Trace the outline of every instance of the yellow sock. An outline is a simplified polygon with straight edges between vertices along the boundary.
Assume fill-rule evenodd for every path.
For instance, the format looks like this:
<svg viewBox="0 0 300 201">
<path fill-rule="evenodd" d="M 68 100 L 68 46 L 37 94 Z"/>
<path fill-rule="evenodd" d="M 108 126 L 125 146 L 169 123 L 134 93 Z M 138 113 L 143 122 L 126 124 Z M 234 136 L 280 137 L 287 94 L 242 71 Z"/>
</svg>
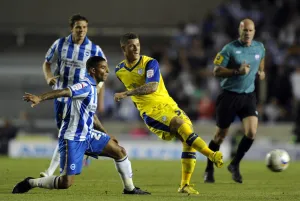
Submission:
<svg viewBox="0 0 300 201">
<path fill-rule="evenodd" d="M 213 151 L 207 146 L 206 142 L 201 139 L 203 138 L 197 137 L 194 141 L 192 145 L 192 147 L 207 157 L 211 154 L 215 152 Z"/>
<path fill-rule="evenodd" d="M 188 123 L 184 123 L 179 127 L 178 132 L 186 143 L 207 157 L 214 152 L 207 146 L 206 142 L 201 139 L 198 135 L 194 133 L 192 128 L 191 125 L 187 124 Z"/>
<path fill-rule="evenodd" d="M 195 152 L 196 150 L 189 146 L 185 143 L 183 143 L 183 150 L 181 158 L 182 169 L 182 173 L 181 186 L 182 187 L 187 184 L 188 186 L 190 183 L 191 177 L 194 171 L 194 170 L 196 163 L 196 154 Z"/>
</svg>

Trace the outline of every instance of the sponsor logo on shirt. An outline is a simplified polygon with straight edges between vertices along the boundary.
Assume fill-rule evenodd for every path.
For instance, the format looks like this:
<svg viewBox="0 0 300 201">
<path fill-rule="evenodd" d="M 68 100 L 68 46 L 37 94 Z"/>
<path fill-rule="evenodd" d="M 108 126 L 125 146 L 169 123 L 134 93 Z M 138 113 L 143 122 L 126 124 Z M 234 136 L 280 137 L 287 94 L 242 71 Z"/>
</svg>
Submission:
<svg viewBox="0 0 300 201">
<path fill-rule="evenodd" d="M 219 53 L 218 53 L 214 60 L 214 64 L 217 65 L 221 65 L 221 64 L 224 59 L 224 57 Z"/>
<path fill-rule="evenodd" d="M 79 90 L 87 86 L 87 84 L 83 82 L 84 83 L 78 83 L 72 86 L 71 85 L 72 90 L 77 91 L 75 90 Z"/>
<path fill-rule="evenodd" d="M 155 70 L 151 69 L 147 71 L 147 78 L 152 78 L 154 75 L 154 71 Z"/>
</svg>

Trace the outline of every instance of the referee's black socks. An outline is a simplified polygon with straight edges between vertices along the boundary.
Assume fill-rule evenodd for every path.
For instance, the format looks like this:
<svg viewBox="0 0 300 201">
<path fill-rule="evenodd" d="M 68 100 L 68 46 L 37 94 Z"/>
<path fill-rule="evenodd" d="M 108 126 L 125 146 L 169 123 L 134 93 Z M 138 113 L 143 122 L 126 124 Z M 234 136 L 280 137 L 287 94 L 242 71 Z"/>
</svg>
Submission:
<svg viewBox="0 0 300 201">
<path fill-rule="evenodd" d="M 238 166 L 240 162 L 244 156 L 245 154 L 250 148 L 251 147 L 254 140 L 255 139 L 251 139 L 244 135 L 244 136 L 240 142 L 237 150 L 236 155 L 233 159 L 231 163 L 233 165 Z"/>
<path fill-rule="evenodd" d="M 221 146 L 217 144 L 212 140 L 211 140 L 208 147 L 213 151 L 216 152 L 214 151 L 219 151 L 220 147 Z M 210 161 L 207 157 L 207 166 L 205 171 L 207 172 L 208 171 L 212 171 L 214 169 L 213 165 L 214 165 L 212 161 Z"/>
</svg>

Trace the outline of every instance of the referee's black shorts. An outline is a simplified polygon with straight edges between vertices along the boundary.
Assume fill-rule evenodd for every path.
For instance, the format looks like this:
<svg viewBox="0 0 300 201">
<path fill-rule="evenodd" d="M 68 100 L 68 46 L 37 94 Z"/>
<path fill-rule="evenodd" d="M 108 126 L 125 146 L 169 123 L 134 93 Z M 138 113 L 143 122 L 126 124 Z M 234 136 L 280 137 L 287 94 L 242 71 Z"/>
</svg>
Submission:
<svg viewBox="0 0 300 201">
<path fill-rule="evenodd" d="M 230 125 L 234 120 L 236 116 L 237 115 L 240 119 L 241 120 L 245 118 L 245 117 L 254 116 L 258 116 L 258 113 L 256 109 L 256 97 L 255 92 L 249 93 L 238 93 L 225 90 L 223 90 L 221 94 L 218 97 L 216 103 L 216 123 L 218 127 L 224 129 L 229 127 Z"/>
</svg>

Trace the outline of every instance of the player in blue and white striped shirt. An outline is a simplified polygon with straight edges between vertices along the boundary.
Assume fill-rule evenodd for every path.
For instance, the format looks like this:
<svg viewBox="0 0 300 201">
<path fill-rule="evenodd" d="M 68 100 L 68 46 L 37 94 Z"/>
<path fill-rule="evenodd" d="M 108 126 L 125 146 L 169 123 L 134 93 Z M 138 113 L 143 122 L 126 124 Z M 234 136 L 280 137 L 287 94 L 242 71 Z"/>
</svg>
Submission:
<svg viewBox="0 0 300 201">
<path fill-rule="evenodd" d="M 55 89 L 62 89 L 77 83 L 85 78 L 86 73 L 86 69 L 85 65 L 87 60 L 92 56 L 100 56 L 106 59 L 106 58 L 101 48 L 88 39 L 86 35 L 88 30 L 88 20 L 84 16 L 78 15 L 73 15 L 70 20 L 71 33 L 69 36 L 61 38 L 55 41 L 46 54 L 45 61 L 43 65 L 43 70 L 47 83 Z M 58 128 L 60 128 L 60 120 L 59 115 L 61 115 L 61 109 L 68 98 L 58 98 L 55 103 L 56 107 Z M 55 64 L 54 75 L 52 74 L 51 69 L 51 64 Z"/>
<path fill-rule="evenodd" d="M 107 77 L 108 73 L 108 68 L 106 60 L 101 57 L 96 56 L 90 58 L 87 63 L 88 74 L 85 79 L 73 85 L 63 89 L 51 91 L 38 96 L 26 93 L 23 99 L 28 102 L 32 102 L 32 108 L 42 101 L 62 97 L 69 97 L 67 102 L 62 125 L 59 132 L 59 142 L 60 160 L 61 176 L 48 176 L 36 179 L 29 177 L 18 183 L 14 188 L 12 193 L 24 193 L 35 187 L 51 189 L 65 189 L 70 187 L 73 183 L 75 175 L 80 174 L 82 169 L 83 156 L 87 152 L 93 155 L 99 155 L 103 153 L 110 156 L 115 159 L 117 169 L 124 183 L 124 194 L 141 194 L 145 195 L 150 194 L 134 186 L 132 180 L 132 168 L 125 151 L 117 142 L 113 140 L 104 132 L 93 130 L 93 118 L 97 108 L 97 91 L 96 86 L 100 81 L 104 81 Z"/>
<path fill-rule="evenodd" d="M 70 23 L 71 33 L 69 36 L 57 39 L 52 45 L 47 52 L 45 57 L 45 61 L 43 65 L 43 70 L 45 78 L 48 84 L 54 88 L 52 89 L 62 89 L 77 83 L 85 78 L 86 73 L 86 69 L 85 65 L 87 60 L 92 56 L 100 56 L 106 59 L 102 49 L 87 38 L 88 24 L 87 18 L 79 14 L 75 15 L 70 18 Z M 68 98 L 59 98 L 54 100 L 55 106 L 55 116 L 58 130 L 60 129 L 62 121 L 64 108 Z M 47 176 L 52 175 L 59 164 L 59 158 L 58 145 L 55 149 L 49 168 L 45 172 L 41 172 L 39 176 Z M 51 69 L 55 64 L 54 75 L 52 74 Z M 102 82 L 98 85 L 102 86 Z M 98 90 L 101 88 L 98 86 Z"/>
</svg>

